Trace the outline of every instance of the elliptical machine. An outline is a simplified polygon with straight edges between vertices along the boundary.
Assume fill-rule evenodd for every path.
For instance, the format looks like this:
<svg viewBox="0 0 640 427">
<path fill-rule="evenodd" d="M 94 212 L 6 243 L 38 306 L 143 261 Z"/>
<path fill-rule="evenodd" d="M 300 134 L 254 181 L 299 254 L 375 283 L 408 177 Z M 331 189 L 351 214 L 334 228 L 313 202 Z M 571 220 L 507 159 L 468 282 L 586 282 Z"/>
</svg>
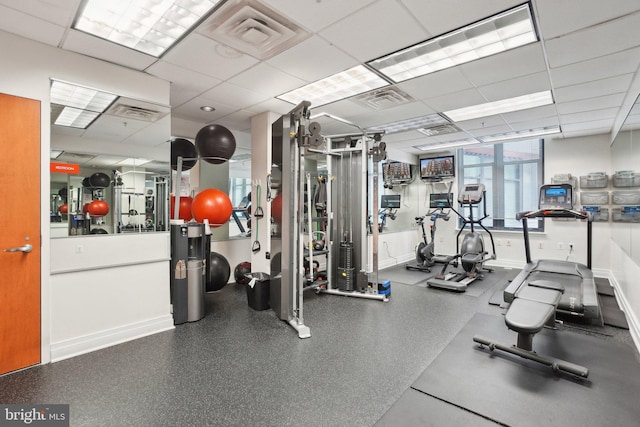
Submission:
<svg viewBox="0 0 640 427">
<path fill-rule="evenodd" d="M 449 206 L 462 220 L 462 225 L 456 236 L 456 254 L 449 256 L 435 256 L 431 259 L 436 263 L 443 264 L 442 270 L 433 278 L 427 280 L 428 286 L 461 292 L 464 292 L 469 284 L 478 279 L 482 279 L 481 271 L 493 271 L 483 266 L 485 262 L 496 258 L 495 244 L 491 233 L 481 222 L 489 216 L 486 212 L 486 193 L 484 184 L 465 184 L 458 194 L 458 203 L 469 207 L 469 218 L 465 217 L 453 207 Z M 488 234 L 491 242 L 492 250 L 490 255 L 485 249 L 484 240 L 481 234 L 475 231 L 475 225 L 477 225 Z M 477 219 L 473 217 L 473 207 L 478 205 L 483 203 L 483 215 Z M 461 263 L 464 273 L 455 272 L 445 273 L 449 265 L 456 267 Z M 460 244 L 460 237 L 467 224 L 471 227 Z"/>
<path fill-rule="evenodd" d="M 432 267 L 436 263 L 432 260 L 435 255 L 434 249 L 435 245 L 435 239 L 437 220 L 442 219 L 448 221 L 450 217 L 449 212 L 444 212 L 444 208 L 450 205 L 449 199 L 452 193 L 441 193 L 433 194 L 430 194 L 430 208 L 435 209 L 424 215 L 415 218 L 417 225 L 420 226 L 422 233 L 422 241 L 416 246 L 416 265 L 407 264 L 405 269 L 430 272 Z M 424 224 L 426 216 L 429 216 L 432 223 L 430 226 L 430 243 L 427 237 Z"/>
</svg>

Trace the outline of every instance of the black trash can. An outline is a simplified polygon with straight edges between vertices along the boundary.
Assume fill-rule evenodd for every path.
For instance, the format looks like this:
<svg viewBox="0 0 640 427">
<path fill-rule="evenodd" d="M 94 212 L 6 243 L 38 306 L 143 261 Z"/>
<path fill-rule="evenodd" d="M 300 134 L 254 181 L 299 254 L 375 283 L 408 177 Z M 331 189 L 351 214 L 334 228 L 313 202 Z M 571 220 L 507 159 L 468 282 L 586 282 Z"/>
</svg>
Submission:
<svg viewBox="0 0 640 427">
<path fill-rule="evenodd" d="M 269 298 L 270 292 L 270 278 L 268 274 L 261 272 L 253 272 L 245 274 L 251 280 L 246 286 L 248 305 L 255 310 L 265 310 L 270 308 Z"/>
</svg>

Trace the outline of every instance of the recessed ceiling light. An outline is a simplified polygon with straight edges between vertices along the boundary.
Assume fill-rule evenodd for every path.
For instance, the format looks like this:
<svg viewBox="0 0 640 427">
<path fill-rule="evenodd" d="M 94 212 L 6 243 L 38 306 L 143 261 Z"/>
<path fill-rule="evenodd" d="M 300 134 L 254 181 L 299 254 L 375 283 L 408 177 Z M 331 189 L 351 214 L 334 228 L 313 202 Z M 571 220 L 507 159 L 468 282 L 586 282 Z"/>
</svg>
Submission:
<svg viewBox="0 0 640 427">
<path fill-rule="evenodd" d="M 526 138 L 530 138 L 540 136 L 559 133 L 561 132 L 560 126 L 551 126 L 548 127 L 533 129 L 509 132 L 487 136 L 477 137 L 483 142 L 489 142 L 493 143 L 502 141 Z"/>
<path fill-rule="evenodd" d="M 532 17 L 532 13 L 528 3 L 475 23 L 366 63 L 395 82 L 399 82 L 465 63 L 534 42 L 538 40 Z"/>
<path fill-rule="evenodd" d="M 202 106 L 199 108 L 203 111 L 207 112 L 211 112 L 215 111 L 215 108 L 211 106 Z"/>
<path fill-rule="evenodd" d="M 553 98 L 550 90 L 535 93 L 472 106 L 462 108 L 448 111 L 442 113 L 454 122 L 458 122 L 468 120 L 527 109 L 546 105 L 553 104 Z"/>
<path fill-rule="evenodd" d="M 456 148 L 471 145 L 478 144 L 482 141 L 472 138 L 467 139 L 437 143 L 432 143 L 415 146 L 413 147 L 422 151 L 435 151 L 452 148 Z"/>
<path fill-rule="evenodd" d="M 182 0 L 132 0 L 86 0 L 82 11 L 75 21 L 73 28 L 153 56 L 159 57 L 179 39 L 196 25 L 207 14 L 222 1 L 220 0 L 186 1 Z"/>
<path fill-rule="evenodd" d="M 437 125 L 449 124 L 450 122 L 439 114 L 438 113 L 398 121 L 370 127 L 366 130 L 379 131 L 385 130 L 385 134 L 387 134 L 402 132 L 421 128 L 425 128 Z"/>
<path fill-rule="evenodd" d="M 362 65 L 359 65 L 354 67 L 281 95 L 277 98 L 296 105 L 303 101 L 310 101 L 312 105 L 316 107 L 343 99 L 385 86 L 390 84 L 382 78 Z"/>
</svg>

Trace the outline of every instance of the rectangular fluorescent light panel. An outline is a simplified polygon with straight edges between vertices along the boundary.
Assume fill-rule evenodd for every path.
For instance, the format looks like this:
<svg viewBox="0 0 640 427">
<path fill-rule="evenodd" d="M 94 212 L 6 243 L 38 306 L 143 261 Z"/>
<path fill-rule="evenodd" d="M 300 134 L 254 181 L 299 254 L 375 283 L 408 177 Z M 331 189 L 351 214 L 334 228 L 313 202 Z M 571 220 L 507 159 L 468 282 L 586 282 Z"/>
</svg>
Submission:
<svg viewBox="0 0 640 427">
<path fill-rule="evenodd" d="M 140 158 L 128 158 L 126 159 L 121 161 L 117 163 L 117 165 L 124 166 L 140 166 L 150 162 L 151 160 Z"/>
<path fill-rule="evenodd" d="M 418 117 L 389 123 L 366 128 L 370 131 L 385 131 L 385 134 L 389 134 L 402 132 L 439 125 L 449 124 L 450 122 L 438 114 L 432 114 L 424 116 Z"/>
<path fill-rule="evenodd" d="M 443 114 L 454 122 L 458 122 L 510 112 L 518 111 L 551 104 L 554 102 L 550 90 L 534 93 L 512 98 L 505 99 L 498 101 L 486 103 L 443 112 Z"/>
<path fill-rule="evenodd" d="M 542 128 L 518 131 L 511 132 L 487 136 L 478 137 L 481 141 L 487 143 L 491 142 L 492 143 L 510 140 L 526 138 L 530 138 L 552 134 L 560 133 L 561 131 L 559 126 L 551 126 Z"/>
<path fill-rule="evenodd" d="M 311 102 L 312 106 L 320 106 L 389 85 L 387 81 L 382 78 L 362 65 L 354 67 L 281 95 L 277 98 L 296 105 L 305 100 Z"/>
<path fill-rule="evenodd" d="M 54 80 L 51 87 L 50 103 L 57 104 L 83 110 L 89 110 L 95 112 L 102 113 L 118 97 L 113 94 Z"/>
<path fill-rule="evenodd" d="M 466 139 L 447 142 L 425 144 L 423 145 L 415 146 L 413 147 L 422 151 L 434 151 L 465 146 L 479 144 L 480 142 L 479 140 L 471 138 Z"/>
<path fill-rule="evenodd" d="M 200 1 L 188 0 L 86 0 L 84 8 L 74 23 L 74 28 L 107 40 L 156 57 L 160 56 L 195 25 L 200 21 L 202 17 L 215 7 L 222 0 L 204 0 Z"/>
<path fill-rule="evenodd" d="M 72 107 L 65 107 L 59 115 L 54 124 L 56 125 L 85 129 L 101 114 L 96 112 L 84 110 Z"/>
<path fill-rule="evenodd" d="M 378 59 L 367 63 L 372 67 L 396 82 L 399 82 L 472 61 L 534 42 L 538 40 L 534 27 L 531 11 L 527 3 L 486 19 Z"/>
</svg>

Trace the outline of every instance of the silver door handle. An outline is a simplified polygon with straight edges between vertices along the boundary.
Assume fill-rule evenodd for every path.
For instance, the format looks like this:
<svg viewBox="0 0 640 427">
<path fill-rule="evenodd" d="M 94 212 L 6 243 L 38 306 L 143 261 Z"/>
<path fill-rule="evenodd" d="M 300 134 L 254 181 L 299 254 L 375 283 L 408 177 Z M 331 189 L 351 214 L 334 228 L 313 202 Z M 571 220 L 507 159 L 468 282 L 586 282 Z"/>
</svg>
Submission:
<svg viewBox="0 0 640 427">
<path fill-rule="evenodd" d="M 4 252 L 20 252 L 27 253 L 31 252 L 33 248 L 31 244 L 24 244 L 26 245 L 20 247 L 10 248 L 4 249 Z"/>
</svg>

